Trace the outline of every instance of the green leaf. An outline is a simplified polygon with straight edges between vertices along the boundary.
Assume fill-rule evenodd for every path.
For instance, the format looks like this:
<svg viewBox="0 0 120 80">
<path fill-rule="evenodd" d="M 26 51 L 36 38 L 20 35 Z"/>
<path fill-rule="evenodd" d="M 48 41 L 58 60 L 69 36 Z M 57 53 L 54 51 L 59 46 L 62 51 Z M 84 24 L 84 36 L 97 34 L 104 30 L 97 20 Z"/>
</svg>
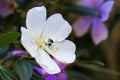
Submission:
<svg viewBox="0 0 120 80">
<path fill-rule="evenodd" d="M 3 60 L 3 58 L 7 56 L 9 47 L 9 45 L 7 45 L 0 48 L 0 60 L 4 61 Z"/>
<path fill-rule="evenodd" d="M 33 66 L 38 66 L 38 65 L 34 59 L 22 59 L 27 62 Z"/>
<path fill-rule="evenodd" d="M 7 33 L 0 35 L 0 47 L 2 47 L 9 44 L 15 40 L 20 37 L 20 33 L 18 32 L 11 32 Z"/>
<path fill-rule="evenodd" d="M 81 62 L 76 64 L 79 66 L 90 70 L 91 70 L 100 72 L 105 73 L 117 75 L 120 75 L 120 73 L 113 70 L 108 69 L 102 66 L 97 65 L 93 64 L 88 64 Z"/>
<path fill-rule="evenodd" d="M 100 66 L 104 66 L 104 63 L 99 61 L 80 61 L 80 63 L 91 64 Z M 78 63 L 79 63 L 79 62 L 78 61 Z"/>
<path fill-rule="evenodd" d="M 83 74 L 82 73 L 70 70 L 67 70 L 68 76 L 68 80 L 92 80 L 90 77 Z"/>
<path fill-rule="evenodd" d="M 2 60 L 3 61 L 5 61 L 13 57 L 14 55 L 13 56 L 11 52 L 7 52 L 9 53 L 3 57 Z"/>
<path fill-rule="evenodd" d="M 21 60 L 16 60 L 13 65 L 14 68 L 16 73 L 17 73 L 20 79 L 21 80 L 30 80 L 31 77 L 33 72 L 33 67 L 32 69 L 31 63 L 30 65 L 27 61 Z"/>
<path fill-rule="evenodd" d="M 1 55 L 6 52 L 9 48 L 9 45 L 7 45 L 5 46 L 0 48 L 0 55 Z"/>
<path fill-rule="evenodd" d="M 88 50 L 86 49 L 81 49 L 79 48 L 76 50 L 76 54 L 77 58 L 84 57 L 86 58 L 90 56 Z"/>
<path fill-rule="evenodd" d="M 2 80 L 19 80 L 18 76 L 16 74 L 9 70 L 1 66 L 0 67 L 0 76 Z"/>
<path fill-rule="evenodd" d="M 44 80 L 43 76 L 38 73 L 35 71 L 33 71 L 33 74 L 30 80 Z"/>
<path fill-rule="evenodd" d="M 78 5 L 68 4 L 70 5 L 67 5 L 65 6 L 66 10 L 67 10 L 71 12 L 76 13 L 80 15 L 84 15 L 95 16 L 100 17 L 100 13 L 96 10 L 95 9 L 84 6 Z"/>
</svg>

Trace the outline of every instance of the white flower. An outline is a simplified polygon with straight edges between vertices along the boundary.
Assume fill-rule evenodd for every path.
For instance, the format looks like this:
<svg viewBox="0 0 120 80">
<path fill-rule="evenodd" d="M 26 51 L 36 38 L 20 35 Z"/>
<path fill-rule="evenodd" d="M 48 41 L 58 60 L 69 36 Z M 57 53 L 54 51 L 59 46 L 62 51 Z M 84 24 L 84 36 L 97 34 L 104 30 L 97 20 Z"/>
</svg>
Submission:
<svg viewBox="0 0 120 80">
<path fill-rule="evenodd" d="M 70 63 L 74 62 L 76 57 L 75 55 L 75 51 L 76 47 L 74 43 L 68 40 L 65 40 L 69 35 L 70 34 L 72 29 L 68 22 L 65 20 L 63 18 L 61 14 L 55 14 L 50 17 L 46 20 L 46 9 L 43 5 L 42 7 L 35 7 L 29 10 L 27 14 L 26 21 L 26 23 L 27 29 L 23 27 L 21 27 L 21 31 L 22 33 L 21 38 L 21 42 L 22 44 L 25 48 L 30 54 L 31 56 L 35 58 L 36 62 L 48 73 L 51 74 L 55 74 L 60 72 L 60 68 L 58 66 L 52 58 L 53 57 L 59 61 L 63 63 Z"/>
</svg>

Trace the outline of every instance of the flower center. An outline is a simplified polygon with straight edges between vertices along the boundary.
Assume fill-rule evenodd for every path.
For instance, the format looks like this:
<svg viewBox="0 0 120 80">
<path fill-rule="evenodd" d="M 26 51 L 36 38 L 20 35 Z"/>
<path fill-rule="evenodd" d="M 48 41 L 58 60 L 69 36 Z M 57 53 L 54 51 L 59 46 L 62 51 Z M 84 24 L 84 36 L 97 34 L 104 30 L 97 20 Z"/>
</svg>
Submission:
<svg viewBox="0 0 120 80">
<path fill-rule="evenodd" d="M 35 39 L 34 43 L 35 41 L 35 44 L 39 47 L 37 48 L 42 48 L 43 49 L 45 45 L 45 41 L 44 43 L 45 39 L 45 37 L 41 36 L 35 36 L 34 40 Z"/>
<path fill-rule="evenodd" d="M 39 52 L 42 48 L 45 52 L 50 53 L 56 53 L 58 49 L 58 47 L 56 45 L 55 47 L 52 51 L 52 49 L 50 49 L 51 44 L 52 46 L 53 40 L 49 39 L 47 40 L 49 41 L 45 41 L 48 39 L 46 37 L 36 33 L 33 38 L 34 38 L 33 41 L 37 46 L 38 47 L 36 51 Z"/>
</svg>

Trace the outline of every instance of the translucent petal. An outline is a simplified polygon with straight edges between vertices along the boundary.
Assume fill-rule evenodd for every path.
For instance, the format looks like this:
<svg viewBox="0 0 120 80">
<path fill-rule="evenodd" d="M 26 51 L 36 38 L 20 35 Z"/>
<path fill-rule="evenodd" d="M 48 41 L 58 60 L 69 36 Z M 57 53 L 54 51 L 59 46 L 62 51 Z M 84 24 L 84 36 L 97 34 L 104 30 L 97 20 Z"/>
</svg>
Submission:
<svg viewBox="0 0 120 80">
<path fill-rule="evenodd" d="M 43 5 L 42 7 L 35 7 L 29 10 L 27 14 L 26 21 L 26 25 L 29 30 L 36 32 L 41 32 L 43 29 L 46 19 L 46 9 Z"/>
<path fill-rule="evenodd" d="M 81 0 L 79 3 L 79 5 L 90 7 L 91 7 L 92 9 L 93 5 L 91 0 Z"/>
<path fill-rule="evenodd" d="M 32 57 L 35 57 L 37 53 L 35 52 L 37 48 L 37 46 L 31 41 L 33 40 L 32 33 L 28 30 L 23 27 L 21 27 L 21 31 L 22 33 L 21 38 L 21 42 L 25 49 L 29 52 Z"/>
<path fill-rule="evenodd" d="M 112 9 L 114 4 L 114 0 L 110 0 L 108 1 L 107 1 L 101 5 L 99 9 L 101 14 L 101 19 L 102 21 L 106 21 L 109 17 L 110 12 Z"/>
<path fill-rule="evenodd" d="M 90 25 L 92 21 L 92 18 L 88 17 L 82 17 L 76 21 L 73 25 L 73 28 L 75 33 L 77 37 L 81 37 L 85 35 L 89 29 Z"/>
<path fill-rule="evenodd" d="M 105 24 L 102 23 L 99 19 L 95 19 L 93 23 L 92 32 L 92 36 L 93 42 L 97 45 L 98 44 L 102 41 L 106 39 L 107 39 L 108 35 L 108 31 L 105 25 Z"/>
<path fill-rule="evenodd" d="M 99 7 L 104 1 L 105 0 L 83 0 L 78 4 L 92 8 L 96 8 L 95 9 Z"/>
<path fill-rule="evenodd" d="M 60 72 L 60 68 L 58 66 L 55 62 L 56 61 L 51 60 L 53 59 L 51 58 L 50 57 L 47 53 L 42 50 L 41 49 L 40 54 L 38 54 L 35 58 L 36 62 L 48 73 L 51 74 L 55 74 Z"/>
<path fill-rule="evenodd" d="M 53 14 L 55 15 L 50 16 L 47 21 L 45 25 L 45 27 L 43 31 L 43 35 L 44 35 L 48 37 L 54 41 L 55 42 L 57 41 L 61 41 L 68 37 L 72 29 L 69 23 L 65 20 L 63 18 L 61 14 Z"/>
<path fill-rule="evenodd" d="M 59 43 L 53 43 L 50 48 L 54 51 L 56 48 L 57 47 L 58 47 L 58 51 L 57 49 L 56 53 L 51 53 L 52 56 L 59 61 L 63 63 L 70 63 L 74 62 L 76 57 L 75 54 L 76 47 L 74 43 L 68 40 L 64 40 L 66 41 L 63 41 Z"/>
</svg>

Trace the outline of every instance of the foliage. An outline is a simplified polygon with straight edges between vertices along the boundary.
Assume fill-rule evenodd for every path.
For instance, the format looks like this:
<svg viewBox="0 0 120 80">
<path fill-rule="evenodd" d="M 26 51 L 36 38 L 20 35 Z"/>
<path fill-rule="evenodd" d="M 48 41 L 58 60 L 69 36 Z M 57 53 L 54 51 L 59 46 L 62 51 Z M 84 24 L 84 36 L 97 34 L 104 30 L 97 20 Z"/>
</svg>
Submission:
<svg viewBox="0 0 120 80">
<path fill-rule="evenodd" d="M 38 65 L 34 59 L 35 58 L 31 58 L 27 51 L 26 52 L 24 56 L 16 56 L 11 53 L 14 49 L 15 50 L 19 49 L 24 50 L 24 49 L 21 44 L 20 39 L 21 34 L 20 29 L 21 25 L 25 25 L 26 12 L 31 8 L 35 6 L 40 6 L 44 5 L 47 9 L 48 16 L 52 15 L 54 13 L 61 13 L 66 20 L 72 25 L 78 18 L 78 17 L 85 16 L 100 17 L 100 16 L 99 12 L 95 9 L 80 5 L 79 6 L 74 3 L 77 0 L 28 0 L 30 1 L 24 0 L 15 0 L 15 1 L 11 3 L 15 3 L 18 7 L 16 9 L 13 5 L 12 7 L 13 13 L 8 15 L 5 17 L 1 17 L 1 13 L 0 16 L 0 80 L 44 80 L 44 76 L 36 72 L 33 68 L 33 66 Z M 94 45 L 90 37 L 90 32 L 86 35 L 80 38 L 76 37 L 73 30 L 68 39 L 73 41 L 76 45 L 76 52 L 77 58 L 75 63 L 68 65 L 66 71 L 68 78 L 68 80 L 119 80 L 120 72 L 120 68 L 119 70 L 120 64 L 119 60 L 120 54 L 119 56 L 120 48 L 120 26 L 119 22 L 120 14 L 120 10 L 119 6 L 120 0 L 115 0 L 115 5 L 110 15 L 110 17 L 105 23 L 108 27 L 109 32 L 109 36 L 107 40 L 104 41 L 98 45 Z"/>
</svg>

